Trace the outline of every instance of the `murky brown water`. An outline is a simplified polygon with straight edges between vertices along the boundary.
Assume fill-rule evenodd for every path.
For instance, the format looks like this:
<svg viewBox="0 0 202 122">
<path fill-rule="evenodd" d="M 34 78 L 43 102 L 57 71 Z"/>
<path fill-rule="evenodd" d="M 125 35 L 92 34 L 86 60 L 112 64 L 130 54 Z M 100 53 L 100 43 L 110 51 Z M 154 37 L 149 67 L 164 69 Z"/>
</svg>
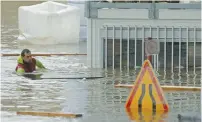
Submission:
<svg viewBox="0 0 202 122">
<path fill-rule="evenodd" d="M 107 73 L 101 69 L 88 69 L 86 66 L 86 56 L 78 56 L 60 57 L 55 56 L 51 57 L 36 57 L 41 61 L 51 70 L 43 74 L 47 77 L 59 77 L 71 75 L 83 76 L 86 75 L 99 75 L 101 74 L 106 76 L 106 78 L 93 80 L 89 80 L 81 79 L 83 80 L 70 79 L 50 80 L 46 79 L 40 80 L 32 80 L 22 77 L 17 76 L 13 73 L 16 65 L 16 57 L 1 57 L 1 118 L 3 122 L 17 122 L 21 121 L 38 122 L 56 122 L 54 121 L 65 122 L 73 121 L 82 122 L 127 122 L 131 121 L 124 108 L 125 103 L 130 90 L 122 88 L 114 88 L 114 84 L 119 83 L 132 83 L 136 76 L 139 70 L 136 71 L 132 70 L 128 73 L 127 71 L 119 72 L 119 69 L 115 71 L 109 69 Z M 82 42 L 79 46 L 75 45 L 58 45 L 42 47 L 43 46 L 23 45 L 19 45 L 16 40 L 18 35 L 17 14 L 17 8 L 22 5 L 35 4 L 39 2 L 2 2 L 1 25 L 2 32 L 1 53 L 19 53 L 24 48 L 30 48 L 33 53 L 50 53 L 52 52 L 57 53 L 61 52 L 76 53 L 86 53 L 86 42 Z M 178 122 L 177 114 L 182 113 L 187 113 L 191 114 L 200 113 L 201 107 L 201 99 L 200 92 L 166 92 L 165 95 L 171 110 L 164 122 Z M 158 70 L 158 76 L 159 80 L 162 85 L 174 85 L 197 86 L 201 86 L 201 69 L 197 67 L 195 75 L 194 71 L 190 69 L 189 73 L 187 74 L 185 69 L 182 69 L 181 74 L 178 74 L 178 69 L 172 73 L 169 71 Z M 56 117 L 58 118 L 31 116 L 22 116 L 16 115 L 15 111 L 25 111 L 30 111 L 64 112 L 81 113 L 85 116 L 81 118 L 75 119 L 71 119 Z"/>
</svg>

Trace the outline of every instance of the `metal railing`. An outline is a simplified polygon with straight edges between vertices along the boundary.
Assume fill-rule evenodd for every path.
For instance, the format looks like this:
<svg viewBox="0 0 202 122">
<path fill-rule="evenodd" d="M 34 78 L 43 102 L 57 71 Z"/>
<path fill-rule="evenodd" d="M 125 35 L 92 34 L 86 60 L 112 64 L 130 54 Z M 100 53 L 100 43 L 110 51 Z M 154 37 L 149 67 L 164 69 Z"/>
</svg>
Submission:
<svg viewBox="0 0 202 122">
<path fill-rule="evenodd" d="M 149 17 L 151 19 L 158 19 L 159 11 L 161 9 L 173 9 L 190 10 L 188 9 L 197 10 L 201 11 L 201 5 L 198 3 L 164 3 L 113 3 L 103 2 L 91 1 L 87 1 L 85 4 L 85 17 L 90 18 L 98 18 L 98 10 L 101 9 L 105 8 L 112 9 L 147 9 L 149 14 L 148 18 Z"/>
<path fill-rule="evenodd" d="M 171 68 L 172 72 L 174 69 L 174 67 L 178 67 L 180 73 L 182 66 L 186 69 L 187 73 L 191 67 L 195 71 L 197 67 L 201 67 L 202 54 L 201 51 L 202 46 L 201 42 L 201 28 L 199 27 L 155 27 L 149 26 L 151 27 L 143 26 L 144 27 L 136 26 L 124 26 L 110 25 L 106 25 L 100 29 L 100 37 L 103 42 L 103 57 L 104 55 L 103 63 L 105 68 L 110 67 L 110 65 L 113 69 L 119 66 L 121 70 L 124 66 L 128 69 L 131 67 L 137 68 L 137 66 L 141 66 L 144 60 L 146 59 L 144 49 L 144 43 L 146 38 L 150 37 L 154 40 L 160 43 L 160 53 L 156 55 L 153 55 L 153 58 L 152 62 L 155 69 L 157 70 L 161 67 L 163 67 L 165 71 L 167 68 Z M 124 57 L 126 59 L 123 61 Z M 122 63 L 125 61 L 127 63 Z"/>
</svg>

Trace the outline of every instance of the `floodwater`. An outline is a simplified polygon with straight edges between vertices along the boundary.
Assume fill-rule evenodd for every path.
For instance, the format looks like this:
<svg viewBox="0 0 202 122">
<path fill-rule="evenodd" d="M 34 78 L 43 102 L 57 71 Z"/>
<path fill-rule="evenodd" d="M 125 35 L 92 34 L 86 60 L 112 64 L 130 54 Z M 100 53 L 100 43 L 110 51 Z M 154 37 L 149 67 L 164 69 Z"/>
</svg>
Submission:
<svg viewBox="0 0 202 122">
<path fill-rule="evenodd" d="M 121 88 L 114 88 L 114 84 L 121 83 L 128 83 L 132 84 L 139 70 L 134 70 L 119 72 L 119 69 L 114 71 L 110 70 L 106 71 L 102 69 L 90 69 L 86 67 L 86 56 L 54 56 L 52 57 L 36 57 L 50 70 L 44 73 L 44 77 L 68 77 L 69 75 L 74 76 L 98 76 L 102 75 L 106 78 L 92 80 L 80 79 L 54 79 L 32 80 L 22 77 L 17 76 L 13 73 L 16 65 L 16 57 L 1 57 L 1 118 L 2 122 L 17 122 L 21 121 L 32 122 L 53 122 L 57 121 L 62 122 L 125 122 L 136 121 L 131 119 L 132 117 L 127 114 L 124 108 L 125 103 L 130 91 L 129 89 Z M 16 40 L 18 36 L 17 13 L 17 8 L 22 5 L 35 4 L 39 2 L 2 2 L 1 25 L 1 53 L 19 53 L 24 47 L 31 49 L 33 53 L 60 53 L 64 52 L 71 53 L 86 53 L 86 42 L 82 42 L 78 45 L 61 45 L 47 46 L 19 45 Z M 165 95 L 169 105 L 170 111 L 166 117 L 160 122 L 178 122 L 177 114 L 188 114 L 191 116 L 197 114 L 201 115 L 201 99 L 200 92 L 166 92 Z M 159 82 L 164 85 L 201 86 L 201 69 L 197 67 L 195 73 L 191 68 L 187 74 L 185 69 L 181 69 L 180 75 L 177 68 L 174 72 L 159 70 L 157 71 Z M 44 117 L 20 115 L 16 115 L 16 111 L 39 111 L 52 112 L 75 113 L 80 113 L 84 116 L 80 118 Z M 158 117 L 154 117 L 155 121 L 157 121 Z M 149 119 L 146 116 L 142 119 Z M 190 120 L 184 121 L 189 122 Z"/>
</svg>

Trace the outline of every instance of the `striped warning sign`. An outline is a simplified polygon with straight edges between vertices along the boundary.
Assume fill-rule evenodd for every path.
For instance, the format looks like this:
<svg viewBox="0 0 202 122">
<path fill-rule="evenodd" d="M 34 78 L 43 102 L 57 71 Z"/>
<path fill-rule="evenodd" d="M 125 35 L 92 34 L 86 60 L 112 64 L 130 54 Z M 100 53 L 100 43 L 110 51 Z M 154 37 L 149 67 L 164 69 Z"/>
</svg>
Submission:
<svg viewBox="0 0 202 122">
<path fill-rule="evenodd" d="M 133 108 L 139 110 L 137 111 L 142 111 L 142 109 L 146 109 L 156 111 L 168 111 L 168 104 L 165 98 L 161 87 L 156 76 L 155 75 L 153 71 L 152 66 L 149 60 L 145 60 L 145 61 L 138 76 L 136 80 L 129 96 L 126 102 L 125 108 Z"/>
</svg>

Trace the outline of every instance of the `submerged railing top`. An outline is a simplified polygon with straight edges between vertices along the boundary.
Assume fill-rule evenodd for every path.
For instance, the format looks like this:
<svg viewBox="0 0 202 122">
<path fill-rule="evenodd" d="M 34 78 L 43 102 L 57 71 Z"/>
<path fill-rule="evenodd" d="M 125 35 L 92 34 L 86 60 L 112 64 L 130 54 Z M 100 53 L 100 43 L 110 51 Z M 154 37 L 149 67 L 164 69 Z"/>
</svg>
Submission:
<svg viewBox="0 0 202 122">
<path fill-rule="evenodd" d="M 86 1 L 85 6 L 85 17 L 92 18 L 96 18 L 97 16 L 97 10 L 100 9 L 106 9 L 104 8 L 111 9 L 143 9 L 149 9 L 147 10 L 154 13 L 160 9 L 188 9 L 188 10 L 192 9 L 192 10 L 196 9 L 200 10 L 201 8 L 201 2 L 193 3 L 128 3 L 118 2 L 112 3 L 106 2 L 90 1 Z"/>
</svg>

